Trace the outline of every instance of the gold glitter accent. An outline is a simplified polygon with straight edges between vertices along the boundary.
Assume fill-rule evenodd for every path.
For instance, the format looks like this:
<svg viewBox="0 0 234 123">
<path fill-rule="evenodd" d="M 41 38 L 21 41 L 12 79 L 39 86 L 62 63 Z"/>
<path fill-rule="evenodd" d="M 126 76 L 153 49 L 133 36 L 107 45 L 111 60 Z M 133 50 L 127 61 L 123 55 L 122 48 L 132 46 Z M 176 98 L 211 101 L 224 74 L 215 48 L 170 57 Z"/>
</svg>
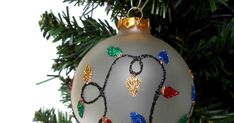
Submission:
<svg viewBox="0 0 234 123">
<path fill-rule="evenodd" d="M 90 65 L 86 65 L 86 67 L 84 71 L 83 80 L 84 80 L 86 84 L 90 82 L 91 82 L 92 76 L 92 69 Z"/>
<path fill-rule="evenodd" d="M 132 75 L 129 77 L 128 78 L 126 81 L 126 86 L 130 94 L 135 97 L 138 93 L 140 88 L 141 81 L 137 76 L 133 75 Z"/>
<path fill-rule="evenodd" d="M 140 29 L 149 29 L 150 27 L 149 19 L 145 19 L 136 17 L 130 17 L 132 18 L 128 18 L 120 19 L 118 23 L 118 29 L 123 28 L 130 29 L 128 28 L 136 27 Z"/>
</svg>

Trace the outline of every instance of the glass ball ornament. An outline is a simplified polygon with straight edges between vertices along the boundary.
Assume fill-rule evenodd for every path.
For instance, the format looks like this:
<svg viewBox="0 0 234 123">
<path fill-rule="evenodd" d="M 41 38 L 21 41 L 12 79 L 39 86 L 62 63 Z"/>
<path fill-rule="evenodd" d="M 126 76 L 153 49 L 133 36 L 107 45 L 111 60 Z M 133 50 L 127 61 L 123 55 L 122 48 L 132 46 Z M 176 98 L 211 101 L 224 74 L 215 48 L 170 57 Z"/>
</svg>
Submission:
<svg viewBox="0 0 234 123">
<path fill-rule="evenodd" d="M 73 81 L 71 95 L 72 109 L 77 120 L 81 123 L 152 123 L 169 123 L 186 122 L 191 114 L 195 100 L 195 91 L 193 83 L 193 77 L 187 65 L 178 52 L 165 42 L 157 38 L 153 37 L 150 33 L 149 22 L 147 19 L 135 18 L 127 18 L 120 20 L 118 25 L 119 31 L 117 35 L 102 41 L 90 50 L 81 61 L 76 70 Z"/>
</svg>

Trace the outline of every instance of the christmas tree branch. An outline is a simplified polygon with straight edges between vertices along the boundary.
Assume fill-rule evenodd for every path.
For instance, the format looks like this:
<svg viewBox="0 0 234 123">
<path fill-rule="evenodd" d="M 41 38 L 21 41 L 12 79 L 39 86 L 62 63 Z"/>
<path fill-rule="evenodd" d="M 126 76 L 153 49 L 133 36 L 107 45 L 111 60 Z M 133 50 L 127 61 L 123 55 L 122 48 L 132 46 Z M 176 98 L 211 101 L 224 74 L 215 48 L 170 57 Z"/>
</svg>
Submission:
<svg viewBox="0 0 234 123">
<path fill-rule="evenodd" d="M 72 117 L 70 114 L 69 116 L 67 112 L 64 113 L 60 111 L 58 111 L 56 115 L 55 110 L 56 109 L 46 109 L 42 108 L 44 109 L 39 109 L 39 110 L 35 112 L 35 115 L 33 121 L 39 121 L 45 123 L 72 123 Z"/>
<path fill-rule="evenodd" d="M 80 61 L 87 52 L 100 41 L 108 37 L 115 35 L 116 31 L 105 21 L 99 20 L 101 19 L 96 20 L 90 17 L 83 19 L 80 18 L 80 22 L 82 22 L 82 26 L 79 25 L 75 17 L 70 18 L 69 11 L 68 7 L 66 12 L 62 12 L 62 15 L 58 13 L 58 17 L 53 14 L 53 12 L 46 12 L 41 16 L 41 20 L 39 22 L 44 37 L 48 39 L 52 38 L 52 42 L 56 42 L 60 45 L 57 46 L 57 52 L 58 58 L 54 59 L 54 63 L 52 67 L 53 70 L 58 73 L 57 77 L 62 81 L 60 89 L 62 98 L 61 101 L 71 109 L 70 96 L 70 87 L 71 79 L 69 76 L 70 72 L 75 70 Z M 62 73 L 66 73 L 64 77 Z"/>
<path fill-rule="evenodd" d="M 107 21 L 96 20 L 90 17 L 83 19 L 80 18 L 81 23 L 82 21 L 83 27 L 78 25 L 76 18 L 74 17 L 70 18 L 68 9 L 67 7 L 67 11 L 62 14 L 63 15 L 59 14 L 57 18 L 51 11 L 50 13 L 46 12 L 43 14 L 39 24 L 43 33 L 43 36 L 48 39 L 52 37 L 53 39 L 53 43 L 58 42 L 60 45 L 57 46 L 57 50 L 58 58 L 53 60 L 55 63 L 52 68 L 56 72 L 57 70 L 60 74 L 64 70 L 67 76 L 71 71 L 75 69 L 79 62 L 82 58 L 88 51 L 91 48 L 97 43 L 102 40 L 110 36 L 116 35 L 116 31 L 107 23 Z"/>
</svg>

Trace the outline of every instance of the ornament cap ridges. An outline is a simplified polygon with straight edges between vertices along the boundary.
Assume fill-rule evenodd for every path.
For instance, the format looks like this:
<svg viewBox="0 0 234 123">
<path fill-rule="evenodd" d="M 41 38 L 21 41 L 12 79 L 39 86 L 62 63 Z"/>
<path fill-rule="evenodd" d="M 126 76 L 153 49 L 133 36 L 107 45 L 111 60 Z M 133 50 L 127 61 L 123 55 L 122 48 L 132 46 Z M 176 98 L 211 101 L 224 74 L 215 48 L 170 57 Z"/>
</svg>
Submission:
<svg viewBox="0 0 234 123">
<path fill-rule="evenodd" d="M 137 28 L 145 30 L 146 29 L 150 29 L 150 23 L 149 19 L 145 19 L 137 17 L 131 17 L 127 18 L 124 18 L 119 20 L 118 23 L 118 29 L 123 29 L 121 28 L 127 29 L 135 27 L 137 27 Z"/>
</svg>

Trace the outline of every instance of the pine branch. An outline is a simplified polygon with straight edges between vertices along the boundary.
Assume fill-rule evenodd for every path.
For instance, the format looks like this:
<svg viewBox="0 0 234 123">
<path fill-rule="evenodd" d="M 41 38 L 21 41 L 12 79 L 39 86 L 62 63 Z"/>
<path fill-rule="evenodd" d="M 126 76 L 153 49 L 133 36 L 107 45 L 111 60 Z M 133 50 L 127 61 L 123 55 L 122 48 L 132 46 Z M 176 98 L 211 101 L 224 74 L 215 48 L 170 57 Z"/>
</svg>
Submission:
<svg viewBox="0 0 234 123">
<path fill-rule="evenodd" d="M 72 123 L 72 117 L 70 114 L 69 116 L 67 112 L 64 113 L 60 111 L 58 111 L 56 115 L 55 110 L 56 109 L 46 109 L 42 108 L 44 109 L 39 109 L 39 110 L 35 112 L 35 115 L 33 121 L 36 122 L 34 121 L 39 121 L 45 123 Z"/>
<path fill-rule="evenodd" d="M 53 38 L 53 42 L 59 42 L 60 45 L 57 46 L 57 50 L 58 58 L 53 60 L 55 63 L 52 68 L 56 72 L 57 70 L 60 74 L 64 70 L 67 76 L 72 70 L 74 70 L 84 55 L 96 44 L 100 41 L 110 36 L 116 35 L 116 31 L 107 23 L 107 21 L 104 22 L 100 20 L 96 20 L 90 17 L 84 19 L 80 19 L 83 25 L 83 27 L 78 24 L 76 19 L 75 18 L 75 17 L 70 18 L 68 8 L 67 9 L 67 13 L 63 12 L 62 16 L 62 18 L 60 13 L 57 18 L 51 11 L 50 13 L 46 12 L 43 14 L 39 24 L 43 33 L 43 36 L 47 38 L 48 39 L 52 37 Z"/>
<path fill-rule="evenodd" d="M 143 6 L 144 6 L 143 11 L 145 19 L 146 18 L 148 18 L 152 16 L 152 15 L 164 18 L 166 18 L 172 22 L 173 15 L 179 14 L 184 16 L 188 14 L 195 13 L 194 19 L 198 19 L 202 17 L 207 17 L 208 14 L 213 13 L 223 9 L 219 9 L 225 7 L 230 11 L 231 11 L 233 15 L 233 9 L 228 6 L 230 2 L 230 0 L 207 0 L 209 1 L 197 0 L 190 1 L 184 0 L 142 0 L 141 8 Z M 89 14 L 95 12 L 95 8 L 104 6 L 106 3 L 106 12 L 107 14 L 111 13 L 111 17 L 112 19 L 116 19 L 116 17 L 126 17 L 127 11 L 131 8 L 130 4 L 130 0 L 65 0 L 62 2 L 74 3 L 74 5 L 81 6 L 85 6 L 83 11 L 83 15 L 91 15 L 93 14 Z"/>
<path fill-rule="evenodd" d="M 191 120 L 194 123 L 233 123 L 234 119 L 234 112 L 231 112 L 227 109 L 213 110 L 211 109 L 197 108 L 194 112 L 195 117 L 194 115 Z"/>
<path fill-rule="evenodd" d="M 58 91 L 62 92 L 61 93 L 61 98 L 63 99 L 59 100 L 65 105 L 69 108 L 67 109 L 71 109 L 72 108 L 71 103 L 71 88 L 72 80 L 68 75 L 66 78 L 62 77 L 60 77 L 61 82 L 62 80 L 61 86 Z"/>
<path fill-rule="evenodd" d="M 55 72 L 59 72 L 58 76 L 63 83 L 62 83 L 60 88 L 62 99 L 61 101 L 70 108 L 71 106 L 70 99 L 71 101 L 70 94 L 70 84 L 71 80 L 68 74 L 75 70 L 80 61 L 88 51 L 100 41 L 108 37 L 112 36 L 116 34 L 116 32 L 106 21 L 96 20 L 90 17 L 83 19 L 79 18 L 83 26 L 80 26 L 75 18 L 75 17 L 70 18 L 69 13 L 68 7 L 66 13 L 62 11 L 62 15 L 59 13 L 57 18 L 51 11 L 50 13 L 46 12 L 43 14 L 41 19 L 39 22 L 44 37 L 48 39 L 53 38 L 52 43 L 58 43 L 57 52 L 58 58 L 54 59 L 54 63 L 52 68 Z M 62 76 L 62 73 L 65 73 L 65 77 Z"/>
</svg>

